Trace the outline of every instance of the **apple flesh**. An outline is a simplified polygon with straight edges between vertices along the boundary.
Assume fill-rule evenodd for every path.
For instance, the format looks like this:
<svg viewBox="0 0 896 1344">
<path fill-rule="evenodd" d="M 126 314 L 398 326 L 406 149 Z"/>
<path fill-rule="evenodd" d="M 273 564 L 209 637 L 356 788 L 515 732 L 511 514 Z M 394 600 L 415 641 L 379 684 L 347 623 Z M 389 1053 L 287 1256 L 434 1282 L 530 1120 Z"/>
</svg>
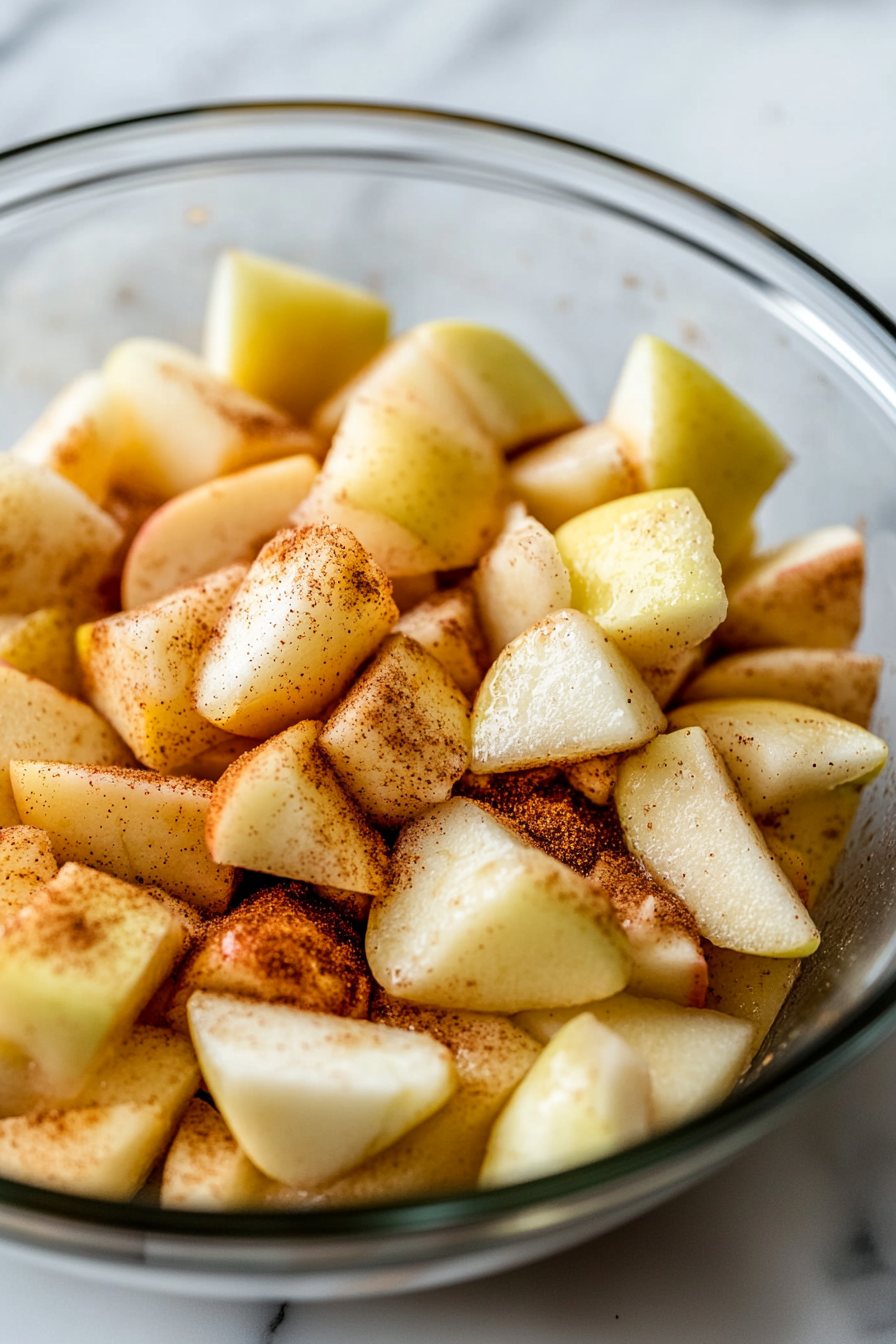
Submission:
<svg viewBox="0 0 896 1344">
<path fill-rule="evenodd" d="M 630 495 L 642 487 L 637 473 L 631 461 L 625 443 L 613 426 L 598 422 L 570 432 L 558 438 L 530 449 L 514 459 L 508 469 L 510 491 L 525 504 L 529 512 L 550 531 L 555 531 L 565 522 L 586 511 L 620 497 Z"/>
<path fill-rule="evenodd" d="M 474 595 L 468 588 L 451 588 L 428 596 L 402 614 L 394 630 L 413 639 L 436 658 L 465 695 L 472 699 L 489 664 L 489 656 L 479 621 Z"/>
<path fill-rule="evenodd" d="M 30 826 L 13 826 L 0 828 L 0 923 L 9 914 L 30 903 L 42 886 L 56 875 L 58 868 L 49 837 L 44 830 Z"/>
<path fill-rule="evenodd" d="M 758 1051 L 769 1032 L 798 976 L 802 963 L 799 959 L 784 959 L 752 956 L 727 949 L 708 947 L 707 952 L 709 983 L 707 994 L 707 1007 L 748 1022 L 753 1030 L 751 1056 Z"/>
<path fill-rule="evenodd" d="M 23 616 L 0 616 L 0 659 L 23 672 L 46 682 L 68 695 L 78 697 L 81 691 L 81 682 L 75 647 L 75 633 L 77 622 L 71 611 L 64 607 L 45 607 Z"/>
<path fill-rule="evenodd" d="M 757 818 L 766 841 L 775 853 L 781 846 L 797 856 L 802 863 L 807 888 L 806 905 L 811 910 L 819 896 L 828 884 L 838 859 L 844 848 L 861 799 L 861 788 L 854 785 L 845 785 L 822 793 L 808 794 L 782 807 L 777 807 L 761 814 Z"/>
<path fill-rule="evenodd" d="M 12 456 L 35 465 L 47 467 L 68 480 L 98 505 L 102 506 L 108 492 L 113 462 L 113 444 L 107 423 L 104 382 L 100 372 L 92 371 L 80 375 L 56 396 L 38 420 L 10 450 Z"/>
<path fill-rule="evenodd" d="M 189 1104 L 166 1157 L 162 1176 L 160 1203 L 162 1208 L 185 1209 L 206 1212 L 237 1210 L 259 1205 L 271 1182 L 251 1162 L 236 1142 L 218 1111 L 197 1096 Z"/>
<path fill-rule="evenodd" d="M 544 526 L 533 518 L 526 517 L 507 526 L 489 551 L 481 558 L 473 579 L 479 615 L 493 659 L 517 636 L 553 611 L 570 608 L 571 602 L 570 579 L 554 539 Z"/>
<path fill-rule="evenodd" d="M 766 698 L 810 706 L 867 728 L 877 694 L 883 663 L 882 658 L 837 648 L 772 647 L 729 655 L 712 664 L 687 683 L 678 698 L 682 703 L 739 698 Z"/>
</svg>

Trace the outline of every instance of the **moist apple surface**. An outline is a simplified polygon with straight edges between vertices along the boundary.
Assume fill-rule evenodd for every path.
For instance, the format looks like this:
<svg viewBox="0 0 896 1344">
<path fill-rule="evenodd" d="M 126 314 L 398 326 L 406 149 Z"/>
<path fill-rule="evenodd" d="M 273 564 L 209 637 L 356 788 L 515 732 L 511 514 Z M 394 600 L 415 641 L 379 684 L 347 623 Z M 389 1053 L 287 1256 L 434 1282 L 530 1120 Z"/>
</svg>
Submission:
<svg viewBox="0 0 896 1344">
<path fill-rule="evenodd" d="M 886 764 L 887 747 L 869 728 L 883 661 L 851 649 L 861 625 L 865 548 L 850 521 L 762 549 L 753 512 L 790 460 L 776 434 L 709 371 L 650 334 L 634 342 L 603 420 L 588 423 L 550 373 L 509 335 L 469 321 L 437 319 L 390 337 L 390 312 L 379 296 L 277 260 L 231 250 L 220 258 L 211 285 L 202 355 L 137 334 L 72 383 L 0 463 L 0 1176 L 80 1195 L 210 1211 L 336 1207 L 500 1186 L 598 1160 L 707 1111 L 738 1085 L 824 931 L 824 895 L 866 786 Z"/>
</svg>

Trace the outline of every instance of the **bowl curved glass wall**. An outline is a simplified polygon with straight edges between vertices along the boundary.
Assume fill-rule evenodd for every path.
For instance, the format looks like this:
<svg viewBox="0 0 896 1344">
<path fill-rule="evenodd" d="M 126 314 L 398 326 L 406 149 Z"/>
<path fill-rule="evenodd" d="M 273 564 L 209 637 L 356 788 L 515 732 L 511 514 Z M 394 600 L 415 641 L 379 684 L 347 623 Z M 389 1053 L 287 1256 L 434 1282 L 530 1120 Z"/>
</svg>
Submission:
<svg viewBox="0 0 896 1344">
<path fill-rule="evenodd" d="M 702 193 L 611 155 L 525 130 L 412 109 L 298 104 L 194 109 L 64 136 L 0 156 L 0 432 L 7 447 L 67 378 L 100 362 L 111 344 L 131 334 L 154 335 L 197 346 L 210 271 L 219 248 L 235 245 L 278 256 L 372 287 L 388 297 L 398 328 L 434 316 L 470 317 L 507 329 L 547 363 L 589 417 L 600 417 L 631 339 L 647 329 L 692 352 L 744 396 L 785 439 L 797 460 L 761 512 L 764 542 L 835 522 L 861 523 L 869 543 L 869 591 L 862 645 L 888 661 L 874 729 L 896 742 L 896 387 L 896 330 L 887 318 L 836 276 L 764 227 Z M 19 1250 L 92 1275 L 186 1291 L 236 1295 L 315 1297 L 421 1287 L 505 1267 L 575 1242 L 634 1216 L 715 1168 L 776 1122 L 796 1097 L 867 1049 L 890 1028 L 896 1009 L 896 821 L 888 771 L 869 790 L 819 917 L 826 935 L 751 1074 L 724 1106 L 698 1121 L 610 1159 L 518 1187 L 399 1206 L 303 1213 L 202 1215 L 88 1201 L 0 1181 L 0 1236 Z"/>
</svg>

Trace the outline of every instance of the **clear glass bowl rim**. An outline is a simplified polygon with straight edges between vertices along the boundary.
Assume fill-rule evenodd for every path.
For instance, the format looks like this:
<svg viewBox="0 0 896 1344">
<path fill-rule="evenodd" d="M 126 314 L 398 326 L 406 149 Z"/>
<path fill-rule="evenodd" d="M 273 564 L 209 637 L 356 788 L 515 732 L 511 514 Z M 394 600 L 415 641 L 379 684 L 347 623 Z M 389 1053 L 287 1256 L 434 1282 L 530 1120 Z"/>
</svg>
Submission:
<svg viewBox="0 0 896 1344">
<path fill-rule="evenodd" d="M 896 1027 L 896 968 L 859 1004 L 815 1042 L 772 1075 L 766 1075 L 701 1118 L 619 1154 L 557 1174 L 495 1190 L 463 1192 L 447 1197 L 343 1209 L 279 1212 L 199 1213 L 81 1198 L 0 1178 L 0 1204 L 69 1222 L 188 1238 L 302 1242 L 330 1236 L 367 1236 L 473 1225 L 586 1193 L 717 1146 L 738 1149 L 725 1141 L 742 1132 L 747 1143 L 769 1128 L 804 1095 L 865 1055 Z M 368 118 L 399 123 L 430 122 L 447 128 L 463 128 L 563 152 L 616 169 L 699 206 L 770 247 L 829 286 L 847 309 L 858 310 L 878 340 L 896 355 L 896 322 L 864 293 L 794 241 L 724 199 L 651 166 L 599 146 L 523 124 L 420 105 L 344 100 L 254 100 L 189 105 L 91 125 L 26 142 L 0 152 L 0 175 L 46 153 L 100 141 L 105 137 L 204 119 L 323 116 Z M 43 199 L 86 183 L 76 179 L 39 194 Z M 0 205 L 1 215 L 34 201 L 31 195 Z M 694 238 L 685 238 L 690 245 L 705 251 Z M 110 178 L 128 175 L 112 170 Z"/>
</svg>

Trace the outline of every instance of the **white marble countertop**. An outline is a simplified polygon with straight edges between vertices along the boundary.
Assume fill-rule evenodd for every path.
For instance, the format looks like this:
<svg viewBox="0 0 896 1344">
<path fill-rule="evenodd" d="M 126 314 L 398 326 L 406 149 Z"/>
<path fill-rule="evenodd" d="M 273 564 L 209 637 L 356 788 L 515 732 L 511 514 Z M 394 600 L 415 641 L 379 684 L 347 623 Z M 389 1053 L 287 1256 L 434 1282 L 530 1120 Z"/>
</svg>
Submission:
<svg viewBox="0 0 896 1344">
<path fill-rule="evenodd" d="M 635 155 L 726 196 L 806 244 L 896 313 L 896 0 L 505 0 L 84 0 L 0 0 L 0 146 L 84 123 L 187 102 L 245 97 L 346 97 L 428 102 L 542 125 Z M 31 1268 L 0 1252 L 0 1340 L 33 1344 L 262 1344 L 416 1344 L 483 1343 L 647 1344 L 855 1344 L 866 1337 L 896 1341 L 896 1039 L 845 1078 L 809 1100 L 789 1123 L 715 1178 L 614 1234 L 531 1268 L 435 1293 L 349 1304 L 233 1304 L 186 1300 L 101 1287 Z"/>
</svg>

